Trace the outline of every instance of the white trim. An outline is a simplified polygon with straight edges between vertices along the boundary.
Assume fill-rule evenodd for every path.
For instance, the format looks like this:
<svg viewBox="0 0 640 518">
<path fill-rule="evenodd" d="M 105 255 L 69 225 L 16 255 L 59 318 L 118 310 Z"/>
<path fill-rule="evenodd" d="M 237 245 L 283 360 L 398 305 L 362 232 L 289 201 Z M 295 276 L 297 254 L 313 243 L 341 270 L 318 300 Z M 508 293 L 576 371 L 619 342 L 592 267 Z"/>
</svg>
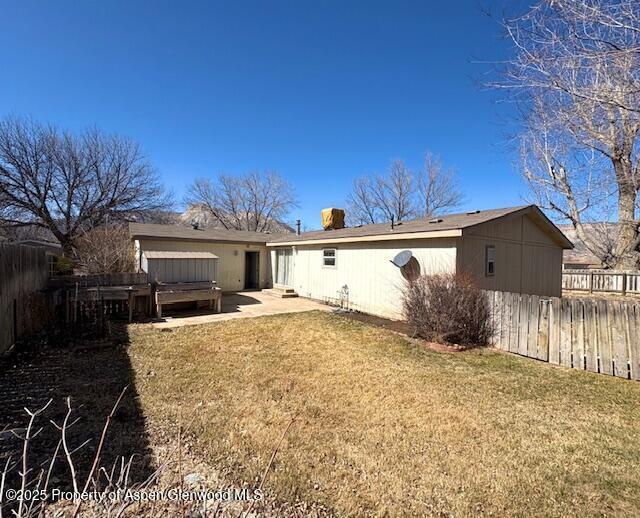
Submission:
<svg viewBox="0 0 640 518">
<path fill-rule="evenodd" d="M 269 247 L 303 245 L 328 244 L 354 242 L 367 242 L 384 241 L 403 240 L 424 239 L 435 238 L 458 237 L 462 236 L 462 230 L 457 229 L 455 230 L 448 230 L 394 234 L 348 237 L 343 237 L 316 239 L 312 239 L 282 242 L 268 242 L 265 244 Z"/>
</svg>

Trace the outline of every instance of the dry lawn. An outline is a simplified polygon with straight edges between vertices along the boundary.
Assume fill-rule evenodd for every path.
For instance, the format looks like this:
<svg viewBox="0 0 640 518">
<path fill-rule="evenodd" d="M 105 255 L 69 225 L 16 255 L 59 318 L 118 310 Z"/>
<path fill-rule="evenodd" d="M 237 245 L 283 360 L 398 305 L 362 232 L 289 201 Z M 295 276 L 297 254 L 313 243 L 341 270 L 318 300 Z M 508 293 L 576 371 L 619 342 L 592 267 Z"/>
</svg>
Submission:
<svg viewBox="0 0 640 518">
<path fill-rule="evenodd" d="M 194 428 L 193 448 L 235 481 L 255 481 L 263 471 L 274 448 L 293 416 L 297 416 L 277 456 L 265 487 L 280 500 L 318 502 L 339 515 L 493 514 L 497 515 L 636 514 L 640 507 L 640 383 L 552 367 L 544 363 L 490 351 L 477 350 L 455 354 L 435 352 L 388 331 L 325 312 L 311 312 L 180 328 L 167 333 L 142 326 L 130 326 L 131 344 L 129 351 L 144 414 L 152 426 L 174 431 L 176 422 L 202 401 Z"/>
</svg>

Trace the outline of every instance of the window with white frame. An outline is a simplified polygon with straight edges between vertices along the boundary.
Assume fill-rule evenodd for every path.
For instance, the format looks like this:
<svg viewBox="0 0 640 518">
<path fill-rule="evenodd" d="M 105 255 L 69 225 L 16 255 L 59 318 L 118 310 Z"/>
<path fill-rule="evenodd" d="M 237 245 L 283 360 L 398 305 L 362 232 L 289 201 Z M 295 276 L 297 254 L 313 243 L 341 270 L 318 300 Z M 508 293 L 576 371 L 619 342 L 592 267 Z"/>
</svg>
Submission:
<svg viewBox="0 0 640 518">
<path fill-rule="evenodd" d="M 496 255 L 495 246 L 490 245 L 486 247 L 485 254 L 485 276 L 495 276 L 495 261 Z"/>
<path fill-rule="evenodd" d="M 323 265 L 325 267 L 336 267 L 336 248 L 332 248 L 328 249 L 322 249 Z"/>
</svg>

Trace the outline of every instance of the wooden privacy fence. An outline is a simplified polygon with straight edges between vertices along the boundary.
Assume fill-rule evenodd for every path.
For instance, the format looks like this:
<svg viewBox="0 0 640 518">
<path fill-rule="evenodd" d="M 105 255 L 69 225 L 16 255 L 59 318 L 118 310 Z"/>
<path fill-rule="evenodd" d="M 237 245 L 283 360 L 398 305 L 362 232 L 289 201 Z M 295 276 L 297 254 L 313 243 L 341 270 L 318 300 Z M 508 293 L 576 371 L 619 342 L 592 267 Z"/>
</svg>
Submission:
<svg viewBox="0 0 640 518">
<path fill-rule="evenodd" d="M 46 287 L 49 274 L 49 270 L 45 250 L 41 248 L 20 245 L 0 244 L 0 354 L 6 351 L 21 337 L 41 331 L 53 317 L 53 308 L 47 296 L 43 291 Z"/>
<path fill-rule="evenodd" d="M 565 270 L 562 274 L 562 290 L 569 292 L 574 291 L 594 293 L 608 293 L 625 295 L 628 294 L 635 294 L 640 295 L 640 272 L 613 271 L 601 270 L 596 271 L 574 270 Z"/>
<path fill-rule="evenodd" d="M 494 346 L 500 349 L 562 366 L 617 376 L 622 378 L 640 380 L 640 302 L 575 298 L 551 298 L 505 292 L 487 291 L 494 321 Z"/>
</svg>

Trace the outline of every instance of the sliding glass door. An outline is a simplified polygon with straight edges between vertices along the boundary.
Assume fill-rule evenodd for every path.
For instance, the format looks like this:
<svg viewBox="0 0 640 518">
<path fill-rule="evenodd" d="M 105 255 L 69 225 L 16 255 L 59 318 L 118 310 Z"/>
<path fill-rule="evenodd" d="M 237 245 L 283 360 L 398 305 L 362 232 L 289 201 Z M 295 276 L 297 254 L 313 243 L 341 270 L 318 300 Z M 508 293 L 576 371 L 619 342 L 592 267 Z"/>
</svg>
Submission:
<svg viewBox="0 0 640 518">
<path fill-rule="evenodd" d="M 293 287 L 293 252 L 291 248 L 282 248 L 276 250 L 276 276 L 275 283 L 281 285 Z"/>
</svg>

